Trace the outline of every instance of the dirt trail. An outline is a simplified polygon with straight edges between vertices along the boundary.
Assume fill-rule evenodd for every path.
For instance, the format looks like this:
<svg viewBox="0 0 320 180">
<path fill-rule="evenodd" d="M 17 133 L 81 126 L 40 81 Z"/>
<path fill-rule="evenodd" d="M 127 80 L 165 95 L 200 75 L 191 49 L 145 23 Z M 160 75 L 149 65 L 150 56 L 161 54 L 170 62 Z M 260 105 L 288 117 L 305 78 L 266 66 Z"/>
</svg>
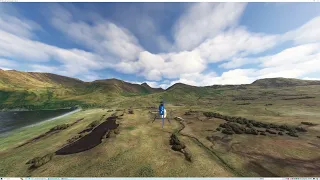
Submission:
<svg viewBox="0 0 320 180">
<path fill-rule="evenodd" d="M 116 124 L 116 118 L 118 117 L 108 117 L 106 121 L 102 123 L 93 130 L 92 132 L 71 144 L 68 145 L 62 148 L 57 151 L 56 152 L 57 155 L 65 155 L 77 153 L 85 151 L 93 148 L 99 144 L 100 144 L 103 137 L 106 133 L 108 131 L 112 129 L 116 129 L 119 125 L 120 124 Z"/>
</svg>

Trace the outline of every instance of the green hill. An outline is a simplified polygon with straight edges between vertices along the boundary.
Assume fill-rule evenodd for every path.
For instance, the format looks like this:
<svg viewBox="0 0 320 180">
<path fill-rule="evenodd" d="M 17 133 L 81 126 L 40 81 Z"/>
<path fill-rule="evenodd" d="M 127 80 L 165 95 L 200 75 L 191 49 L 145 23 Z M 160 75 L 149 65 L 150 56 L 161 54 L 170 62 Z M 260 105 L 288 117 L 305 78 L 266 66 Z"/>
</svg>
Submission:
<svg viewBox="0 0 320 180">
<path fill-rule="evenodd" d="M 88 86 L 91 87 L 95 87 L 104 92 L 109 93 L 111 92 L 116 94 L 120 94 L 124 96 L 143 95 L 150 94 L 156 92 L 160 92 L 164 90 L 162 89 L 156 88 L 152 88 L 148 85 L 145 83 L 140 85 L 138 84 L 129 83 L 121 80 L 115 79 L 107 79 L 103 80 L 97 80 L 90 83 L 89 84 Z"/>
<path fill-rule="evenodd" d="M 304 80 L 289 78 L 265 78 L 267 79 L 262 79 L 254 81 L 252 84 L 252 85 L 266 87 L 284 87 L 301 86 L 316 85 L 320 85 L 320 81 L 310 80 Z"/>
<path fill-rule="evenodd" d="M 319 81 L 307 81 L 295 79 L 275 78 L 258 80 L 251 84 L 237 85 L 216 85 L 199 87 L 178 83 L 166 89 L 154 88 L 145 83 L 139 85 L 116 79 L 109 79 L 86 82 L 77 79 L 46 73 L 33 73 L 13 71 L 0 71 L 0 109 L 7 108 L 47 109 L 67 107 L 78 105 L 84 108 L 78 112 L 33 126 L 14 130 L 7 136 L 0 138 L 0 176 L 6 177 L 19 176 L 26 177 L 59 176 L 71 176 L 132 177 L 150 176 L 159 177 L 211 177 L 215 176 L 224 177 L 251 177 L 319 176 L 319 158 L 319 127 L 320 88 Z M 88 138 L 101 143 L 90 150 L 63 156 L 55 153 L 64 147 L 81 142 L 81 149 L 88 149 L 91 145 L 83 142 L 88 142 Z M 167 112 L 167 118 L 162 129 L 161 119 L 154 119 L 157 115 L 156 108 L 160 100 L 164 100 Z M 110 130 L 106 125 L 112 115 L 117 125 L 117 129 Z M 101 126 L 111 131 L 100 134 Z"/>
<path fill-rule="evenodd" d="M 272 78 L 257 80 L 251 84 L 237 85 L 215 85 L 202 87 L 198 87 L 179 83 L 173 85 L 165 90 L 161 88 L 152 88 L 147 83 L 139 84 L 135 84 L 116 79 L 110 79 L 98 80 L 91 82 L 85 82 L 78 79 L 48 73 L 28 72 L 23 72 L 12 70 L 8 71 L 0 70 L 0 109 L 7 108 L 44 109 L 67 107 L 78 105 L 85 107 L 127 106 L 135 106 L 151 105 L 164 98 L 167 103 L 182 105 L 193 105 L 213 103 L 216 101 L 230 100 L 234 101 L 267 98 L 272 98 L 272 94 L 280 94 L 276 91 L 283 90 L 290 95 L 298 94 L 294 89 L 284 89 L 290 87 L 314 86 L 320 85 L 320 81 L 312 81 L 295 79 L 277 78 Z"/>
<path fill-rule="evenodd" d="M 146 84 L 138 85 L 140 84 L 134 84 L 115 79 L 111 79 L 99 80 L 91 82 L 85 82 L 78 79 L 47 73 L 29 72 L 23 72 L 12 70 L 8 71 L 0 70 L 0 109 L 5 108 L 25 108 L 29 109 L 42 108 L 70 107 L 75 105 L 88 106 L 97 106 L 116 100 L 120 100 L 126 97 L 145 95 L 163 91 L 163 89 L 156 88 L 152 88 Z"/>
<path fill-rule="evenodd" d="M 30 89 L 35 88 L 54 87 L 58 88 L 59 87 L 80 87 L 85 85 L 84 82 L 78 79 L 72 78 L 67 77 L 49 73 L 26 72 L 23 72 L 12 70 L 7 71 L 1 70 L 0 71 L 0 88 L 2 89 L 9 88 L 7 89 L 14 88 L 19 88 Z"/>
</svg>

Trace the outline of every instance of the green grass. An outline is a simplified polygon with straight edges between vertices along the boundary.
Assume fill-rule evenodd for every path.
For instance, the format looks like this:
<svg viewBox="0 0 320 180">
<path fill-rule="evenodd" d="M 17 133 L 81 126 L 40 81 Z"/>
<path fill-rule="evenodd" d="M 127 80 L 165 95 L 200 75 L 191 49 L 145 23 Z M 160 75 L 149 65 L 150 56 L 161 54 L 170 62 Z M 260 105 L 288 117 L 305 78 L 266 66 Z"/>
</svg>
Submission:
<svg viewBox="0 0 320 180">
<path fill-rule="evenodd" d="M 137 177 L 154 177 L 155 173 L 154 175 L 154 170 L 150 164 L 145 164 L 147 165 L 144 165 L 139 169 L 137 173 Z"/>
<path fill-rule="evenodd" d="M 54 156 L 52 160 L 42 165 L 33 171 L 29 171 L 26 162 L 35 157 L 42 157 L 55 151 L 82 130 L 92 123 L 100 119 L 102 115 L 107 113 L 107 110 L 99 109 L 88 109 L 53 121 L 45 122 L 36 126 L 14 131 L 9 136 L 0 139 L 1 148 L 0 175 L 5 176 L 109 176 L 115 177 L 120 176 L 150 177 L 169 176 L 179 177 L 192 176 L 237 176 L 241 174 L 245 176 L 259 176 L 259 172 L 255 172 L 245 165 L 250 161 L 250 157 L 246 157 L 236 152 L 257 153 L 261 155 L 270 155 L 283 158 L 288 157 L 303 159 L 312 159 L 317 157 L 317 148 L 307 146 L 307 142 L 314 143 L 317 139 L 312 136 L 320 130 L 311 132 L 300 139 L 293 139 L 287 136 L 277 137 L 260 137 L 244 135 L 232 136 L 232 141 L 227 144 L 221 144 L 218 140 L 213 148 L 205 137 L 211 134 L 219 135 L 220 132 L 203 131 L 209 129 L 216 129 L 221 121 L 211 120 L 200 121 L 192 116 L 184 116 L 184 112 L 191 108 L 167 106 L 173 110 L 174 116 L 181 116 L 188 122 L 194 122 L 191 124 L 187 124 L 182 133 L 190 135 L 200 140 L 201 146 L 194 139 L 182 136 L 180 137 L 192 154 L 193 163 L 186 161 L 182 153 L 176 153 L 170 149 L 169 140 L 171 133 L 181 128 L 179 123 L 173 120 L 169 123 L 165 122 L 165 129 L 162 129 L 159 120 L 152 123 L 147 110 L 135 109 L 135 114 L 125 114 L 122 119 L 117 120 L 120 124 L 121 133 L 107 140 L 91 150 L 77 154 L 64 156 Z M 58 125 L 70 123 L 82 117 L 86 118 L 73 126 L 39 141 L 14 149 L 17 145 L 45 132 Z M 277 162 L 272 162 L 275 164 L 265 163 L 264 166 L 274 173 L 281 175 L 287 175 L 299 166 L 294 165 L 285 171 L 279 172 L 272 169 L 281 167 Z M 236 151 L 230 151 L 228 146 L 234 143 L 240 143 L 234 147 Z M 205 111 L 207 107 L 193 107 L 192 110 Z M 266 121 L 275 120 L 272 115 L 264 115 Z M 284 148 L 281 143 L 290 143 L 288 149 Z M 250 107 L 247 107 L 246 115 L 250 113 Z M 206 118 L 199 113 L 200 120 Z M 259 163 L 268 162 L 260 158 Z M 294 175 L 299 175 L 300 171 L 296 171 Z M 226 165 L 221 164 L 219 157 Z M 312 173 L 308 168 L 305 172 Z M 251 107 L 252 112 L 257 110 Z M 229 170 L 229 166 L 235 170 Z M 109 112 L 107 116 L 113 113 Z M 274 143 L 271 149 L 272 141 Z"/>
<path fill-rule="evenodd" d="M 4 91 L 0 91 L 0 103 L 3 103 L 4 102 L 9 98 L 10 92 Z"/>
<path fill-rule="evenodd" d="M 126 127 L 125 129 L 130 130 L 130 131 L 135 129 L 135 126 L 128 126 L 130 127 Z"/>
<path fill-rule="evenodd" d="M 84 109 L 80 112 L 52 121 L 44 122 L 33 127 L 24 128 L 10 132 L 7 136 L 0 136 L 0 176 L 70 176 L 104 176 L 118 177 L 129 176 L 164 177 L 168 176 L 177 177 L 215 177 L 236 176 L 240 175 L 252 177 L 265 176 L 264 172 L 281 176 L 318 176 L 319 172 L 311 168 L 320 165 L 315 159 L 319 158 L 318 146 L 320 126 L 306 127 L 308 133 L 300 133 L 298 138 L 287 136 L 256 136 L 243 134 L 239 135 L 226 136 L 215 130 L 224 120 L 204 117 L 202 111 L 216 112 L 231 116 L 239 116 L 263 122 L 296 126 L 302 126 L 301 122 L 306 121 L 319 124 L 320 112 L 320 86 L 308 86 L 269 88 L 263 88 L 255 86 L 245 86 L 246 89 L 235 89 L 235 87 L 195 87 L 179 85 L 163 92 L 151 93 L 143 89 L 135 88 L 130 92 L 121 90 L 120 86 L 108 86 L 93 84 L 84 88 L 80 86 L 59 86 L 49 87 L 38 82 L 39 88 L 18 88 L 15 84 L 0 91 L 0 109 L 7 108 L 45 109 L 67 107 L 78 105 Z M 47 154 L 54 152 L 66 144 L 68 140 L 76 136 L 91 124 L 103 121 L 102 115 L 110 116 L 113 112 L 107 112 L 108 109 L 125 109 L 124 116 L 117 120 L 120 125 L 120 133 L 111 138 L 105 140 L 96 147 L 88 151 L 66 156 L 55 156 L 48 162 L 30 172 L 25 163 L 34 157 L 43 157 Z M 173 119 L 176 115 L 185 119 L 185 128 L 180 132 L 188 136 L 178 135 L 190 151 L 192 155 L 193 163 L 186 161 L 182 153 L 175 152 L 170 149 L 169 140 L 171 134 L 181 129 L 181 125 Z M 163 98 L 171 120 L 171 125 L 166 121 L 163 130 L 160 121 L 151 122 L 153 118 L 146 106 L 157 106 Z M 74 122 L 81 118 L 85 119 L 64 130 L 19 148 L 15 147 L 48 131 L 53 127 Z M 316 98 L 308 99 L 282 100 L 284 97 L 312 96 Z M 214 136 L 224 138 L 223 140 L 207 141 L 206 136 Z M 184 115 L 189 109 L 200 112 L 193 115 Z M 134 110 L 134 114 L 128 114 L 129 108 Z M 104 87 L 114 87 L 110 91 Z M 236 105 L 242 103 L 251 103 L 247 105 Z M 283 168 L 286 161 L 290 163 Z M 248 100 L 234 100 L 243 98 Z M 259 164 L 249 163 L 253 161 Z M 271 106 L 264 106 L 271 103 Z"/>
</svg>

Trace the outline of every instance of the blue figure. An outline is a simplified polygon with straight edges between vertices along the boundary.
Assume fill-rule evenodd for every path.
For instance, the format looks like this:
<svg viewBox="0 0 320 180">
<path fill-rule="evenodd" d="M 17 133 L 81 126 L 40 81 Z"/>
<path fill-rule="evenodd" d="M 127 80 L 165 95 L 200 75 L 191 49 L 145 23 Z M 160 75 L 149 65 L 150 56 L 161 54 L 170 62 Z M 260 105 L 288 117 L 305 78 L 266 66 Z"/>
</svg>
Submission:
<svg viewBox="0 0 320 180">
<path fill-rule="evenodd" d="M 162 129 L 164 125 L 165 111 L 164 104 L 165 103 L 161 102 L 159 108 L 159 112 L 160 116 L 162 119 Z"/>
</svg>

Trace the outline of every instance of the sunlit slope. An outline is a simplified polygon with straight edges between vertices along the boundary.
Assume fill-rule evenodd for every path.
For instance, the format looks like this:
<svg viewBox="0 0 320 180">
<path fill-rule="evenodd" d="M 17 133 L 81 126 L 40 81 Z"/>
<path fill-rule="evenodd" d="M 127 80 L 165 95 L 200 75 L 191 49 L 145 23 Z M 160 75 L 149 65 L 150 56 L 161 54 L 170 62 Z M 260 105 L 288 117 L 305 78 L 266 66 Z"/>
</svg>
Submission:
<svg viewBox="0 0 320 180">
<path fill-rule="evenodd" d="M 13 70 L 8 71 L 0 70 L 0 88 L 4 89 L 7 88 L 14 88 L 21 89 L 19 88 L 28 89 L 37 88 L 52 87 L 56 88 L 67 87 L 82 87 L 85 85 L 83 81 L 76 79 L 49 73 L 26 72 L 22 72 Z"/>
<path fill-rule="evenodd" d="M 29 108 L 33 106 L 37 106 L 45 108 L 66 107 L 77 105 L 87 105 L 92 106 L 103 105 L 111 101 L 119 98 L 126 97 L 151 94 L 151 93 L 164 91 L 161 89 L 152 88 L 146 84 L 138 85 L 140 84 L 133 84 L 115 79 L 109 79 L 90 82 L 84 82 L 78 79 L 47 73 L 25 72 L 13 71 L 6 71 L 0 70 L 0 104 L 2 108 L 7 107 L 11 108 L 12 107 Z"/>
<path fill-rule="evenodd" d="M 47 73 L 24 72 L 14 71 L 6 71 L 0 70 L 0 108 L 49 108 L 68 107 L 78 105 L 85 107 L 109 107 L 113 106 L 124 107 L 130 107 L 153 106 L 163 99 L 166 103 L 174 105 L 203 106 L 215 106 L 223 104 L 242 105 L 259 103 L 262 104 L 267 104 L 274 100 L 280 100 L 286 103 L 290 100 L 299 99 L 303 101 L 317 102 L 320 90 L 320 81 L 311 81 L 295 79 L 277 78 L 262 79 L 246 85 L 217 85 L 201 87 L 192 86 L 180 83 L 175 84 L 166 90 L 159 88 L 151 88 L 148 84 L 144 83 L 140 85 L 131 83 L 116 79 L 97 80 L 92 82 L 84 82 L 78 79 Z"/>
</svg>

